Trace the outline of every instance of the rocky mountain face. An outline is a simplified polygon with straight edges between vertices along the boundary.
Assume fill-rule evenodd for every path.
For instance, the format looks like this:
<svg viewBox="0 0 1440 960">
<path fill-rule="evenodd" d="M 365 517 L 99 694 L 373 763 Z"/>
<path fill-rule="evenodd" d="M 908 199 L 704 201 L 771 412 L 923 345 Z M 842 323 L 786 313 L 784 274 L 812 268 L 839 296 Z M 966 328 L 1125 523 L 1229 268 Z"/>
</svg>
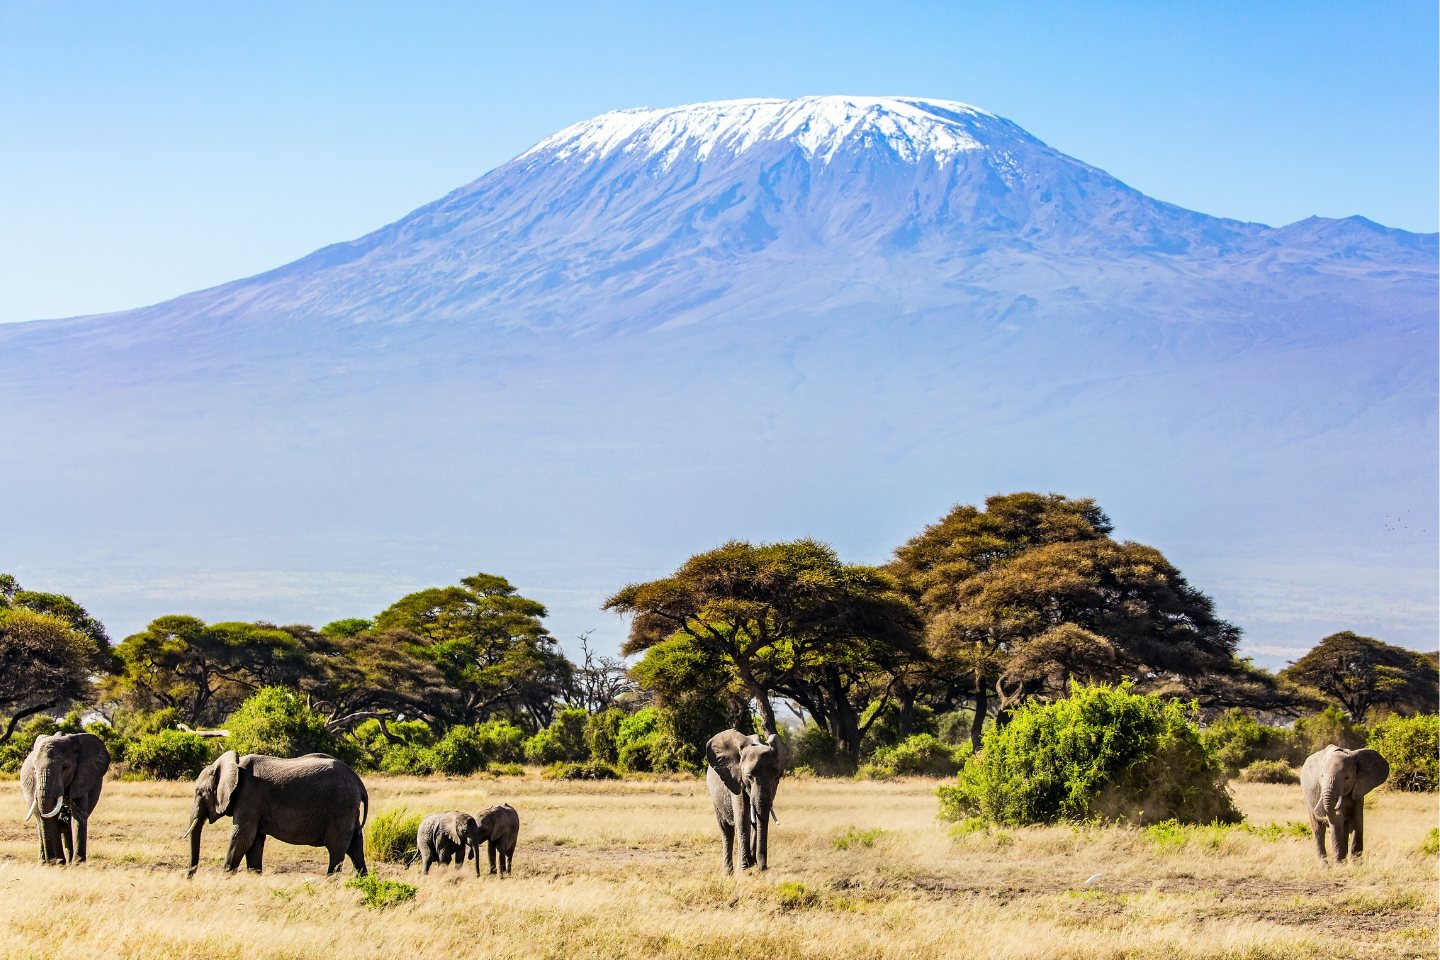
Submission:
<svg viewBox="0 0 1440 960">
<path fill-rule="evenodd" d="M 97 607 L 128 627 L 162 611 L 318 621 L 381 608 L 410 582 L 448 582 L 477 568 L 506 573 L 553 605 L 560 636 L 596 626 L 613 638 L 624 629 L 594 612 L 598 599 L 630 577 L 656 573 L 727 537 L 823 536 L 853 558 L 875 560 L 956 501 L 1024 487 L 1100 497 L 1124 534 L 1162 546 L 1277 663 L 1334 627 L 1433 648 L 1435 599 L 1437 237 L 1387 229 L 1358 217 L 1270 227 L 1205 216 L 1149 198 L 991 114 L 959 103 L 899 98 L 825 97 L 727 102 L 610 113 L 559 132 L 503 166 L 389 226 L 261 275 L 122 314 L 0 326 L 0 392 L 16 457 L 0 468 L 13 510 L 0 560 L 55 581 L 91 578 Z"/>
</svg>

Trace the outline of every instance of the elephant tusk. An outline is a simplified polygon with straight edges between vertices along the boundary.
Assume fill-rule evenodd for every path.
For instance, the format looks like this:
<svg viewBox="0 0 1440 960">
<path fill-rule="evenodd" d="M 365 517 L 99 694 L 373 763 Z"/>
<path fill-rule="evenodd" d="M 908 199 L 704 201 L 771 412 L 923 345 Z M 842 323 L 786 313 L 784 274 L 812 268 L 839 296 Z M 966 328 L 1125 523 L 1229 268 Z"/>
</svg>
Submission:
<svg viewBox="0 0 1440 960">
<path fill-rule="evenodd" d="M 185 838 L 191 834 L 197 818 L 192 816 L 190 823 L 182 834 L 176 838 L 177 840 Z"/>
<path fill-rule="evenodd" d="M 775 813 L 773 807 L 770 812 L 772 818 L 774 822 L 778 824 L 778 817 Z"/>
<path fill-rule="evenodd" d="M 62 795 L 58 801 L 54 809 L 49 814 L 41 814 L 46 819 L 54 818 L 60 811 L 65 799 L 66 798 Z"/>
<path fill-rule="evenodd" d="M 27 821 L 31 818 L 35 811 L 36 806 L 38 802 L 38 794 L 37 797 L 33 799 L 25 817 L 24 820 Z"/>
</svg>

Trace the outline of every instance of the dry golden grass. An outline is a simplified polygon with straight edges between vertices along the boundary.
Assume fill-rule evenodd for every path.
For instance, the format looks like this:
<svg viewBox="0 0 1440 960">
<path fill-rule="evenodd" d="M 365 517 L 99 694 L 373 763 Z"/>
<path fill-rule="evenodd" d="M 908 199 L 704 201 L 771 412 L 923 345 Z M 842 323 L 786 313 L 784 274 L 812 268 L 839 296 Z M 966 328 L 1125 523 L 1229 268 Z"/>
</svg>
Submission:
<svg viewBox="0 0 1440 960">
<path fill-rule="evenodd" d="M 363 909 L 358 891 L 324 875 L 324 851 L 268 843 L 265 875 L 223 875 L 219 863 L 228 834 L 228 819 L 207 829 L 201 870 L 186 881 L 187 843 L 173 839 L 187 823 L 189 784 L 110 782 L 91 825 L 91 863 L 73 868 L 40 867 L 16 782 L 0 784 L 0 955 L 9 958 L 193 958 L 596 957 L 1155 958 L 1435 957 L 1437 931 L 1436 858 L 1416 852 L 1437 820 L 1436 796 L 1381 793 L 1367 803 L 1367 851 L 1362 863 L 1334 868 L 1317 863 L 1309 837 L 1268 840 L 1240 833 L 1200 834 L 1180 847 L 1159 847 L 1135 829 L 1040 828 L 951 836 L 951 825 L 936 821 L 933 782 L 784 781 L 776 805 L 782 823 L 772 828 L 771 871 L 736 881 L 719 875 L 719 842 L 703 781 L 560 783 L 527 779 L 368 779 L 373 813 L 404 804 L 414 811 L 479 808 L 504 799 L 521 811 L 522 829 L 513 878 L 500 880 L 437 866 L 428 877 L 381 863 L 378 875 L 417 884 L 416 899 L 377 912 Z M 1236 784 L 1238 803 L 1256 825 L 1302 819 L 1299 787 Z M 838 850 L 833 841 L 853 829 L 869 839 Z"/>
</svg>

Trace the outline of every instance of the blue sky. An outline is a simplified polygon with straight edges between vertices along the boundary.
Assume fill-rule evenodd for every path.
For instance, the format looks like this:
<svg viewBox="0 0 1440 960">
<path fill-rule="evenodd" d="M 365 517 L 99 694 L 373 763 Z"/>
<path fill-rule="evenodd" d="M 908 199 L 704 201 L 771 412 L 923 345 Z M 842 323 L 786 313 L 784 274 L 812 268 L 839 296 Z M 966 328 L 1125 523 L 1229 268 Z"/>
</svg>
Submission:
<svg viewBox="0 0 1440 960">
<path fill-rule="evenodd" d="M 741 97 L 836 93 L 917 95 L 966 101 L 1006 116 L 1053 145 L 1159 198 L 1213 214 L 1281 225 L 1309 215 L 1360 215 L 1409 230 L 1437 230 L 1437 15 L 1435 3 L 1038 4 L 888 3 L 571 4 L 153 3 L 8 2 L 0 14 L 0 322 L 125 309 L 268 269 L 331 242 L 360 235 L 476 177 L 564 125 L 612 109 Z"/>
</svg>

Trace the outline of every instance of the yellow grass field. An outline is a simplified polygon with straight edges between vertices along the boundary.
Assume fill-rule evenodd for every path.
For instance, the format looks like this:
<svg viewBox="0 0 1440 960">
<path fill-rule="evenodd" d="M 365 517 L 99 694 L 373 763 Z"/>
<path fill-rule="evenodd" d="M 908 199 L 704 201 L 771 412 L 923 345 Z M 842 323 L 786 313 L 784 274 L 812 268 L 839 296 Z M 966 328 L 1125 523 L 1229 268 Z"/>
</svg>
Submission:
<svg viewBox="0 0 1440 960">
<path fill-rule="evenodd" d="M 200 871 L 185 879 L 188 783 L 110 782 L 91 823 L 91 862 L 69 868 L 37 866 L 34 824 L 26 824 L 17 782 L 0 783 L 0 957 L 19 958 L 268 958 L 558 957 L 891 958 L 1225 957 L 1242 958 L 1435 957 L 1437 953 L 1437 857 L 1419 852 L 1437 818 L 1437 797 L 1378 792 L 1367 803 L 1366 855 L 1361 863 L 1329 868 L 1316 861 L 1311 839 L 1201 830 L 1162 844 L 1133 829 L 1036 828 L 952 836 L 950 824 L 937 821 L 932 781 L 784 780 L 779 793 L 768 873 L 732 880 L 719 874 L 719 839 L 703 780 L 559 783 L 527 778 L 419 779 L 367 777 L 373 814 L 400 805 L 424 812 L 510 801 L 523 817 L 513 877 L 502 880 L 437 865 L 428 877 L 387 864 L 373 864 L 380 876 L 417 884 L 416 899 L 379 910 L 362 908 L 360 891 L 342 886 L 352 872 L 326 879 L 323 851 L 268 842 L 264 875 L 224 875 L 219 865 L 228 834 L 228 819 L 207 828 Z M 1299 787 L 1234 784 L 1239 805 L 1256 826 L 1303 819 Z"/>
</svg>

